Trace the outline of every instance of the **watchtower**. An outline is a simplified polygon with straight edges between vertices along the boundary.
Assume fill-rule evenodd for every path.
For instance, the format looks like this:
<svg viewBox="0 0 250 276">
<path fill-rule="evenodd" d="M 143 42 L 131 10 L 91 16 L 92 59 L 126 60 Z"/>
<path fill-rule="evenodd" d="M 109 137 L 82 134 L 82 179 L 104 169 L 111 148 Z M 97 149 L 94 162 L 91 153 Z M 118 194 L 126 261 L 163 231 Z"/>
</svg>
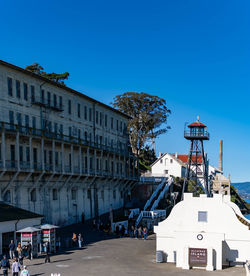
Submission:
<svg viewBox="0 0 250 276">
<path fill-rule="evenodd" d="M 187 162 L 185 178 L 184 181 L 182 194 L 184 194 L 187 183 L 189 179 L 195 180 L 196 187 L 201 186 L 204 190 L 207 195 L 210 196 L 210 188 L 208 182 L 208 164 L 206 156 L 204 152 L 204 148 L 203 143 L 204 140 L 209 140 L 209 133 L 207 132 L 207 128 L 204 124 L 199 121 L 199 115 L 196 121 L 188 125 L 188 129 L 184 130 L 184 138 L 190 141 L 190 148 Z"/>
</svg>

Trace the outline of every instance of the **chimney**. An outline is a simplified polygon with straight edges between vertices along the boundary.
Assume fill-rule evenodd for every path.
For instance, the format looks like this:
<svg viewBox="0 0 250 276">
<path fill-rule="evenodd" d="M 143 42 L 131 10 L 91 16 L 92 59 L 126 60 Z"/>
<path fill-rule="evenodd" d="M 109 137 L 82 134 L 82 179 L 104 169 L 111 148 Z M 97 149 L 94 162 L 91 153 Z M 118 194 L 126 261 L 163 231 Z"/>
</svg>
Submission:
<svg viewBox="0 0 250 276">
<path fill-rule="evenodd" d="M 178 154 L 176 152 L 175 154 L 175 158 L 178 158 Z"/>
<path fill-rule="evenodd" d="M 159 158 L 163 155 L 161 154 L 163 153 L 159 152 Z"/>
<path fill-rule="evenodd" d="M 220 141 L 219 156 L 219 170 L 222 171 L 223 171 L 223 142 L 221 139 Z"/>
</svg>

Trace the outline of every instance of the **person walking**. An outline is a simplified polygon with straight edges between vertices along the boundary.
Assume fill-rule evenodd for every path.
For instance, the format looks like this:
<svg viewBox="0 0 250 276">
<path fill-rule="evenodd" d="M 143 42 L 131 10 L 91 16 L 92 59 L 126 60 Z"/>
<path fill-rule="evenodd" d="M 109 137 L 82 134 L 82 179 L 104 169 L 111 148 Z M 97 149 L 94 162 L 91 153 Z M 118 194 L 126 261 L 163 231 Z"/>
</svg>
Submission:
<svg viewBox="0 0 250 276">
<path fill-rule="evenodd" d="M 49 262 L 50 264 L 50 254 L 49 256 L 50 251 L 50 247 L 49 242 L 46 242 L 45 248 L 46 246 L 46 252 L 45 263 Z"/>
<path fill-rule="evenodd" d="M 144 227 L 143 230 L 143 234 L 144 240 L 147 240 L 148 232 L 148 231 L 146 227 Z"/>
<path fill-rule="evenodd" d="M 11 240 L 11 243 L 9 245 L 9 253 L 10 259 L 13 259 L 15 256 L 14 252 L 15 254 L 15 244 L 13 240 Z"/>
<path fill-rule="evenodd" d="M 18 260 L 15 256 L 14 261 L 12 265 L 12 275 L 14 276 L 18 276 L 20 269 L 19 262 L 18 264 Z"/>
<path fill-rule="evenodd" d="M 32 246 L 30 242 L 29 241 L 27 245 L 26 249 L 27 247 L 28 259 L 31 260 L 32 258 Z"/>
<path fill-rule="evenodd" d="M 73 233 L 72 240 L 72 246 L 75 247 L 77 246 L 77 238 L 76 233 Z"/>
<path fill-rule="evenodd" d="M 26 264 L 23 268 L 23 270 L 21 272 L 20 276 L 30 276 L 30 274 L 28 270 L 27 271 L 27 267 Z"/>
<path fill-rule="evenodd" d="M 3 276 L 8 276 L 8 269 L 10 269 L 10 265 L 9 261 L 6 256 L 5 254 L 3 257 L 3 258 L 0 263 L 0 268 L 2 268 L 3 274 Z"/>
<path fill-rule="evenodd" d="M 78 244 L 79 248 L 82 248 L 82 244 L 83 240 L 82 236 L 79 232 L 78 239 Z"/>
<path fill-rule="evenodd" d="M 138 229 L 138 237 L 139 239 L 142 238 L 142 230 L 141 225 Z"/>
<path fill-rule="evenodd" d="M 23 264 L 23 251 L 21 245 L 21 243 L 19 242 L 16 249 L 17 255 L 18 260 L 22 268 Z"/>
</svg>

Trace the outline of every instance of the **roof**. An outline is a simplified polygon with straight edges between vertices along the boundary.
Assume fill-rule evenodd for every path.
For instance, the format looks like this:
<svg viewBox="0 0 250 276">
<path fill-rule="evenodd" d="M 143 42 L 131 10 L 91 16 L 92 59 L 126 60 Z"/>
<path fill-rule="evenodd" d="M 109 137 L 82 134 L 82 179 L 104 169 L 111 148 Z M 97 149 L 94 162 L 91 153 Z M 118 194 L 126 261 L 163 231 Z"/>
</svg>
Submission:
<svg viewBox="0 0 250 276">
<path fill-rule="evenodd" d="M 199 127 L 206 128 L 207 126 L 202 123 L 198 120 L 188 125 L 188 127 Z"/>
<path fill-rule="evenodd" d="M 27 219 L 35 218 L 39 218 L 43 217 L 42 215 L 31 212 L 26 210 L 9 205 L 3 202 L 0 202 L 0 222 L 16 220 Z"/>
<path fill-rule="evenodd" d="M 54 225 L 48 224 L 43 224 L 45 225 L 41 225 L 41 229 L 50 229 L 59 228 L 59 227 Z"/>
<path fill-rule="evenodd" d="M 75 95 L 79 96 L 85 99 L 95 103 L 108 109 L 113 111 L 113 112 L 117 113 L 122 116 L 128 118 L 126 119 L 130 119 L 132 118 L 128 115 L 118 110 L 113 108 L 110 106 L 96 100 L 71 88 L 70 88 L 59 83 L 57 83 L 44 77 L 27 70 L 24 69 L 15 65 L 8 63 L 2 60 L 0 60 L 0 65 L 2 65 L 15 70 L 23 73 L 30 76 L 40 80 L 47 83 L 58 87 L 62 89 L 66 90 L 71 93 Z"/>
<path fill-rule="evenodd" d="M 177 155 L 177 159 L 178 159 L 184 163 L 187 163 L 188 161 L 188 159 L 189 155 Z M 199 155 L 197 157 L 198 164 L 201 164 L 202 162 L 202 157 L 203 156 Z M 192 162 L 196 162 L 196 156 L 192 156 Z M 173 154 L 172 156 L 174 156 Z"/>
<path fill-rule="evenodd" d="M 150 167 L 151 167 L 164 157 L 168 154 L 179 163 L 183 166 L 185 164 L 181 164 L 184 163 L 179 159 L 175 157 L 175 154 L 173 154 L 165 153 L 161 155 L 155 162 L 150 165 Z"/>
<path fill-rule="evenodd" d="M 33 227 L 28 227 L 24 228 L 20 230 L 16 231 L 20 233 L 31 232 L 31 233 L 34 232 L 41 231 L 41 229 Z"/>
</svg>

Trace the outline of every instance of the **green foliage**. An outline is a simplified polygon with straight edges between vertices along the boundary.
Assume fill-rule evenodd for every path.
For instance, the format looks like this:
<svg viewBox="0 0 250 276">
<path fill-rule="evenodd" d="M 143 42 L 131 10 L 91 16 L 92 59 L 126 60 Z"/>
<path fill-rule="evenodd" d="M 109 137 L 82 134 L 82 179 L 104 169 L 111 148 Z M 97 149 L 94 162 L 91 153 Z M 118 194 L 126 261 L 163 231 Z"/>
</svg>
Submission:
<svg viewBox="0 0 250 276">
<path fill-rule="evenodd" d="M 129 122 L 128 127 L 130 131 L 130 142 L 134 153 L 139 156 L 141 151 L 146 145 L 150 141 L 154 140 L 156 138 L 160 135 L 167 132 L 170 127 L 167 124 L 167 119 L 171 111 L 167 108 L 165 100 L 157 96 L 156 96 L 141 92 L 142 93 L 132 92 L 128 92 L 118 95 L 114 98 L 113 107 L 118 109 L 118 110 L 127 114 L 132 118 Z"/>
<path fill-rule="evenodd" d="M 155 154 L 155 152 L 152 148 L 151 150 L 148 145 L 140 151 L 139 160 L 141 160 L 143 164 L 147 167 L 148 167 L 148 170 L 151 170 L 150 165 L 155 162 L 157 158 Z"/>
<path fill-rule="evenodd" d="M 43 67 L 38 63 L 33 63 L 33 64 L 26 66 L 25 69 L 32 72 L 36 74 L 44 77 L 57 83 L 59 83 L 63 85 L 65 85 L 64 80 L 68 79 L 69 75 L 69 73 L 67 72 L 61 74 L 53 73 L 55 72 L 49 73 L 47 73 L 45 72 Z"/>
<path fill-rule="evenodd" d="M 198 195 L 203 194 L 205 193 L 202 187 L 197 184 L 196 183 L 194 180 L 189 180 L 187 184 L 187 192 L 193 193 L 194 196 L 200 196 Z"/>
</svg>

